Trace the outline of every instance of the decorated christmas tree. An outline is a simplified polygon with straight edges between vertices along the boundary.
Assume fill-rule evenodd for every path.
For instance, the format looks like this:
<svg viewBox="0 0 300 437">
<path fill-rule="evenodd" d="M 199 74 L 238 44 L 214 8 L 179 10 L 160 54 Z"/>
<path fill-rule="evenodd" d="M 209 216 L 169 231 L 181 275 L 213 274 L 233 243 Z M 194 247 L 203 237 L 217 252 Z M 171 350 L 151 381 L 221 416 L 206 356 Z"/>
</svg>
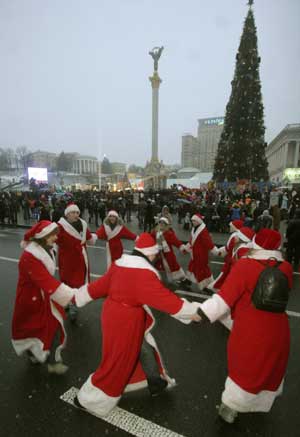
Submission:
<svg viewBox="0 0 300 437">
<path fill-rule="evenodd" d="M 260 58 L 258 54 L 256 27 L 252 8 L 253 0 L 248 0 L 249 10 L 246 18 L 238 52 L 236 56 L 236 63 L 230 98 L 226 108 L 224 127 L 218 147 L 214 170 L 214 179 L 219 182 L 227 181 L 234 182 L 238 179 L 248 179 L 254 181 L 268 180 L 268 165 L 265 154 L 266 144 L 264 138 L 265 129 L 264 124 L 264 109 L 262 99 L 259 70 Z"/>
</svg>

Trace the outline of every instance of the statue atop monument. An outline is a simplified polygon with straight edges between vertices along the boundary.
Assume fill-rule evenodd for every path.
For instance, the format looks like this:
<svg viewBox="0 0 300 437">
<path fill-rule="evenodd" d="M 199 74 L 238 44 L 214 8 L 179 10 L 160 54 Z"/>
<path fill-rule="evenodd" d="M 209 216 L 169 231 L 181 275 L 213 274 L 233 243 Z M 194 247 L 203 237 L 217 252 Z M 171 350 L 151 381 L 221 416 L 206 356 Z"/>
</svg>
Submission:
<svg viewBox="0 0 300 437">
<path fill-rule="evenodd" d="M 154 62 L 154 71 L 157 72 L 158 70 L 158 61 L 164 48 L 163 46 L 161 47 L 154 47 L 149 53 L 152 58 L 153 58 Z"/>
</svg>

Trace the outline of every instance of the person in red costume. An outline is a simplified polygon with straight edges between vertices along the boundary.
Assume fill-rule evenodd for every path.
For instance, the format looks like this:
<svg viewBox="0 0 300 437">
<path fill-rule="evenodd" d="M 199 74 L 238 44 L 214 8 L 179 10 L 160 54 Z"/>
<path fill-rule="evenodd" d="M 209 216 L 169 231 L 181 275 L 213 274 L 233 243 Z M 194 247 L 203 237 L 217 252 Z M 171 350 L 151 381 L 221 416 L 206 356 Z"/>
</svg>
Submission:
<svg viewBox="0 0 300 437">
<path fill-rule="evenodd" d="M 102 309 L 101 321 L 102 331 L 102 359 L 96 371 L 90 375 L 79 391 L 75 404 L 102 416 L 108 414 L 117 404 L 124 391 L 133 390 L 148 386 L 150 393 L 157 394 L 169 385 L 174 385 L 174 381 L 169 376 L 163 364 L 154 338 L 151 332 L 155 322 L 149 306 L 169 314 L 188 325 L 192 320 L 199 321 L 200 317 L 196 314 L 199 304 L 194 302 L 190 302 L 180 298 L 163 286 L 158 273 L 152 264 L 158 252 L 158 248 L 151 234 L 143 233 L 137 240 L 133 254 L 129 255 L 125 254 L 112 265 L 107 273 L 98 280 L 83 287 L 77 292 L 75 298 L 78 306 L 82 306 L 96 299 L 106 297 Z"/>
<path fill-rule="evenodd" d="M 71 287 L 78 288 L 88 282 L 89 282 L 89 263 L 87 249 L 87 242 L 92 245 L 94 245 L 97 239 L 96 235 L 91 233 L 86 222 L 80 216 L 80 209 L 76 204 L 71 203 L 65 208 L 64 215 L 58 222 L 59 228 L 58 238 L 56 243 L 58 247 L 58 263 L 60 279 L 65 283 Z M 74 322 L 76 320 L 78 311 L 75 305 L 72 302 L 68 307 L 70 319 Z"/>
<path fill-rule="evenodd" d="M 237 240 L 236 235 L 237 231 L 243 227 L 243 220 L 234 220 L 229 223 L 230 229 L 230 236 L 225 246 L 219 248 L 219 256 L 225 257 L 223 266 L 220 273 L 217 277 L 207 288 L 215 292 L 220 289 L 221 286 L 224 282 L 229 273 L 231 267 L 232 257 L 233 250 L 236 244 Z"/>
<path fill-rule="evenodd" d="M 67 305 L 74 296 L 74 290 L 55 278 L 55 256 L 53 250 L 53 245 L 56 240 L 59 229 L 57 224 L 43 220 L 32 227 L 25 235 L 21 245 L 24 249 L 19 262 L 19 275 L 12 322 L 12 343 L 17 355 L 27 354 L 32 363 L 42 363 L 47 362 L 49 373 L 63 374 L 69 369 L 63 364 L 61 352 L 66 346 L 66 334 L 63 321 L 65 315 L 63 307 Z"/>
<path fill-rule="evenodd" d="M 292 288 L 293 271 L 291 265 L 283 259 L 280 249 L 281 241 L 281 236 L 279 232 L 268 229 L 261 229 L 254 238 L 252 248 L 245 258 L 238 260 L 230 272 L 219 292 L 199 306 L 203 320 L 207 320 L 212 323 L 231 312 L 234 321 L 227 348 L 228 374 L 222 396 L 222 403 L 219 410 L 219 414 L 226 422 L 233 423 L 239 412 L 269 412 L 276 397 L 282 393 L 284 378 L 287 366 L 290 346 L 290 333 L 288 317 L 285 312 L 278 313 L 257 309 L 252 302 L 251 298 L 256 286 L 260 273 L 269 265 L 275 265 L 278 260 L 280 262 L 279 269 L 286 275 L 290 288 Z"/>
<path fill-rule="evenodd" d="M 121 239 L 135 240 L 137 236 L 124 226 L 122 221 L 116 211 L 110 210 L 108 214 L 103 223 L 96 232 L 97 238 L 107 241 L 106 245 L 107 253 L 107 269 L 109 269 L 111 263 L 118 259 L 122 256 L 123 252 L 123 248 Z"/>
<path fill-rule="evenodd" d="M 185 246 L 185 250 L 191 254 L 191 259 L 188 267 L 187 278 L 192 282 L 196 284 L 199 290 L 203 290 L 209 286 L 209 284 L 213 282 L 213 277 L 209 265 L 209 254 L 218 255 L 219 251 L 213 242 L 204 222 L 204 217 L 198 213 L 193 215 L 191 219 L 192 223 L 192 228 L 190 242 Z"/>
<path fill-rule="evenodd" d="M 159 254 L 155 266 L 157 270 L 165 272 L 170 283 L 175 282 L 181 285 L 189 287 L 191 283 L 186 277 L 185 272 L 178 263 L 176 256 L 174 252 L 173 246 L 183 251 L 185 246 L 183 244 L 177 237 L 173 229 L 170 228 L 170 224 L 168 218 L 164 217 L 161 217 L 156 228 L 152 231 L 151 235 L 155 238 L 159 249 Z"/>
</svg>

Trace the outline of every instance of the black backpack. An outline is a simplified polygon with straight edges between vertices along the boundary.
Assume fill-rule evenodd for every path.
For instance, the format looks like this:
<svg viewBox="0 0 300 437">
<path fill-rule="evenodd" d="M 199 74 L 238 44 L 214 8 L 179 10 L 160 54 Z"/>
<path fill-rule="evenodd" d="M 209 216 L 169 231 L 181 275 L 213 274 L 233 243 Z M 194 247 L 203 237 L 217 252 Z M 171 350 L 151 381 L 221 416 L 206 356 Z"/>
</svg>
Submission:
<svg viewBox="0 0 300 437">
<path fill-rule="evenodd" d="M 280 313 L 285 312 L 288 302 L 290 289 L 287 277 L 278 267 L 282 262 L 277 262 L 274 266 L 267 265 L 266 267 L 260 274 L 254 290 L 252 294 L 252 302 L 256 309 L 262 310 L 275 313 Z M 255 260 L 259 262 L 265 266 L 265 263 Z"/>
</svg>

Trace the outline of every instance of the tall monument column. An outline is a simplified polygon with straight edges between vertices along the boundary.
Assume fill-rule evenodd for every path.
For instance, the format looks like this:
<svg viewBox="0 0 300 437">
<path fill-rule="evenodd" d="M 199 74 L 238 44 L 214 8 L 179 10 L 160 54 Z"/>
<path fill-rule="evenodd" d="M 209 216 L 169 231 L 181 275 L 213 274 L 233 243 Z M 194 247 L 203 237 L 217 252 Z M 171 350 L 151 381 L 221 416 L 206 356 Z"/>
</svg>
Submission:
<svg viewBox="0 0 300 437">
<path fill-rule="evenodd" d="M 159 104 L 159 88 L 162 81 L 158 73 L 158 61 L 160 57 L 164 47 L 154 47 L 149 53 L 154 61 L 154 70 L 153 74 L 149 79 L 151 83 L 152 89 L 152 153 L 150 162 L 147 162 L 145 170 L 146 175 L 145 184 L 146 189 L 148 188 L 158 189 L 165 188 L 166 184 L 166 178 L 164 174 L 164 165 L 159 161 L 158 154 L 158 126 Z"/>
<path fill-rule="evenodd" d="M 155 70 L 153 74 L 149 79 L 151 83 L 152 87 L 152 151 L 151 162 L 158 162 L 158 124 L 159 102 L 159 86 L 162 81 L 158 74 Z"/>
</svg>

